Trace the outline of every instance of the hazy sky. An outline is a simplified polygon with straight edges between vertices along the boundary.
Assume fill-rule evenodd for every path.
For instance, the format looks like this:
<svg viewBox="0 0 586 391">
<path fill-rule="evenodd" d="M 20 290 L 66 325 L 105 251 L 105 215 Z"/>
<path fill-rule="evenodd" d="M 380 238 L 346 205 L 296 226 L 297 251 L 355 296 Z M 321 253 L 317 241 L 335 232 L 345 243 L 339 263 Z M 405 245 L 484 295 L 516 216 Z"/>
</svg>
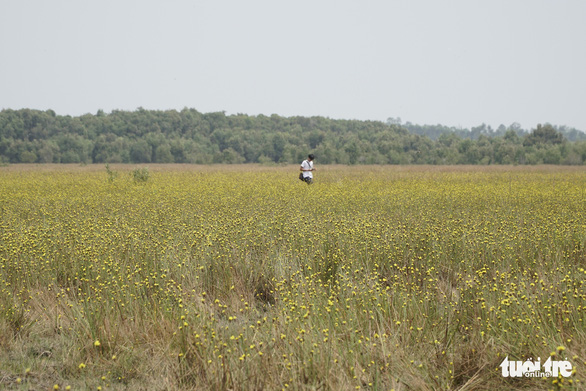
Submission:
<svg viewBox="0 0 586 391">
<path fill-rule="evenodd" d="M 546 122 L 586 130 L 586 0 L 298 0 L 292 1 L 270 0 L 139 0 L 0 0 L 0 108 L 54 109 L 58 114 L 77 115 L 115 110 L 194 108 L 201 112 L 225 111 L 229 114 L 323 116 L 338 119 L 382 120 L 395 116 L 412 123 L 470 127 L 485 123 L 495 127 L 518 122 L 526 130 Z"/>
</svg>

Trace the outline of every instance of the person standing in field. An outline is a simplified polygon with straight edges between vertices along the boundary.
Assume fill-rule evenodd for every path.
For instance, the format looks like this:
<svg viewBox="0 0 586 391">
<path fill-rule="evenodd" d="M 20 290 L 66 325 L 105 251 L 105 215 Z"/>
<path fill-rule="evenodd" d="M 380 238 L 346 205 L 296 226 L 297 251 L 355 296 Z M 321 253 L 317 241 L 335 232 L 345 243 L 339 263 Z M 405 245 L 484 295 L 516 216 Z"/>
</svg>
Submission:
<svg viewBox="0 0 586 391">
<path fill-rule="evenodd" d="M 302 171 L 303 176 L 303 180 L 309 185 L 313 183 L 313 173 L 311 173 L 315 170 L 313 160 L 314 160 L 314 156 L 313 154 L 309 154 L 307 159 L 302 162 L 300 167 L 300 171 Z"/>
</svg>

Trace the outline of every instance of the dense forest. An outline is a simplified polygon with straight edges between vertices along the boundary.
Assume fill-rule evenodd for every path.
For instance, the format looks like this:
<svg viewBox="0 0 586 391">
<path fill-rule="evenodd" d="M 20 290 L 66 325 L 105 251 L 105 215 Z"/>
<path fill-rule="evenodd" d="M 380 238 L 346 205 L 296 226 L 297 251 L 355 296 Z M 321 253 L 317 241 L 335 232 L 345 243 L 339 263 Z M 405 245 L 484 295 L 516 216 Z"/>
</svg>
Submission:
<svg viewBox="0 0 586 391">
<path fill-rule="evenodd" d="M 135 111 L 98 112 L 77 117 L 57 115 L 53 110 L 41 111 L 28 109 L 0 111 L 0 163 L 199 163 L 299 163 L 309 152 L 314 153 L 319 164 L 557 164 L 580 165 L 586 163 L 586 135 L 578 130 L 544 124 L 528 131 L 515 124 L 494 130 L 485 125 L 471 129 L 458 129 L 441 126 L 415 125 L 391 118 L 385 122 L 331 119 L 322 117 L 283 117 L 275 114 L 270 116 L 227 115 L 223 112 L 201 113 L 194 109 L 156 111 L 139 108 Z"/>
</svg>

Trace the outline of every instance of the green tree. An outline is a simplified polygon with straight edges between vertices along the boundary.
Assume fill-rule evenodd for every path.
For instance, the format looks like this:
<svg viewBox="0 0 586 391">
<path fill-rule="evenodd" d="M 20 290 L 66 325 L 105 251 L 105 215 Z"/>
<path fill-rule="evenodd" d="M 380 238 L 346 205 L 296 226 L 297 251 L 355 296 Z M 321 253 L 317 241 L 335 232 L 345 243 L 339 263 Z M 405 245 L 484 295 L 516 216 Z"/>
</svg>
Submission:
<svg viewBox="0 0 586 391">
<path fill-rule="evenodd" d="M 152 148 L 146 141 L 142 139 L 138 139 L 131 143 L 130 148 L 130 159 L 132 163 L 150 163 L 152 158 Z"/>
<path fill-rule="evenodd" d="M 544 125 L 538 124 L 536 129 L 533 130 L 530 134 L 525 137 L 523 144 L 524 146 L 528 146 L 550 144 L 561 144 L 564 140 L 563 135 L 557 131 L 555 129 L 552 125 L 548 124 Z"/>
<path fill-rule="evenodd" d="M 38 159 L 40 163 L 56 163 L 60 161 L 59 147 L 54 141 L 50 140 L 39 140 L 39 145 L 37 149 L 38 151 Z"/>
<path fill-rule="evenodd" d="M 169 144 L 161 144 L 156 147 L 155 152 L 155 162 L 158 163 L 172 163 L 174 162 L 174 158 L 172 153 L 171 152 L 171 148 Z"/>
</svg>

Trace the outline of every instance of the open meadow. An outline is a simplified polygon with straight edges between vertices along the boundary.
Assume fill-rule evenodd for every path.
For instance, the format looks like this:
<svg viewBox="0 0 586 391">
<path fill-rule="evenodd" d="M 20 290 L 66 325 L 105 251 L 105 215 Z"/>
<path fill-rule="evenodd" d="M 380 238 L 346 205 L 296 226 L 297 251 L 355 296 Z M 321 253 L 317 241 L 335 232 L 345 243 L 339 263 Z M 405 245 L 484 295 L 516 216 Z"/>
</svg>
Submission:
<svg viewBox="0 0 586 391">
<path fill-rule="evenodd" d="M 225 166 L 166 165 L 136 166 L 21 165 L 0 167 L 0 390 L 526 390 L 586 389 L 586 170 L 582 167 L 320 166 L 317 161 L 314 185 L 308 186 L 297 179 L 298 166 L 229 165 Z M 504 377 L 501 363 L 506 359 L 525 362 L 528 358 L 571 362 L 571 376 Z"/>
</svg>

